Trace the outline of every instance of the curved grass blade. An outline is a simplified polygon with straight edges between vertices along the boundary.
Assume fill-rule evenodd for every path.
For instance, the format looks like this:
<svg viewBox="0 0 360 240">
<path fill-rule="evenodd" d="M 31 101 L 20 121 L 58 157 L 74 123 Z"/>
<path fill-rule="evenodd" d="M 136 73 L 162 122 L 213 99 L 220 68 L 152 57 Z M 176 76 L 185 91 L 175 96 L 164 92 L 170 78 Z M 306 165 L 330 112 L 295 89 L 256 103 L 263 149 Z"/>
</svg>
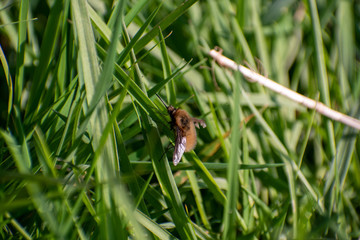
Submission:
<svg viewBox="0 0 360 240">
<path fill-rule="evenodd" d="M 180 16 L 185 13 L 185 11 L 198 1 L 199 0 L 188 0 L 182 4 L 167 16 L 154 26 L 152 30 L 151 30 L 142 38 L 137 43 L 134 48 L 135 53 L 137 53 L 147 45 L 158 33 L 159 26 L 162 30 L 164 30 L 171 24 Z"/>
</svg>

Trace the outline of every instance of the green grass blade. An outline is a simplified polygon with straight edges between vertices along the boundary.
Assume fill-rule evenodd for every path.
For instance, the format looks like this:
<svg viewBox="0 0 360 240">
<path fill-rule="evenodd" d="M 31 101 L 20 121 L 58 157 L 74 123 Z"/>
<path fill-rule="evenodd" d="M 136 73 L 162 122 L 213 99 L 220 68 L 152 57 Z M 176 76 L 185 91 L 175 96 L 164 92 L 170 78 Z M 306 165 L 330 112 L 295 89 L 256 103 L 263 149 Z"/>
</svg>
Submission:
<svg viewBox="0 0 360 240">
<path fill-rule="evenodd" d="M 228 190 L 227 193 L 227 201 L 225 205 L 223 220 L 224 228 L 223 239 L 236 239 L 236 231 L 235 222 L 237 209 L 236 208 L 239 191 L 239 176 L 238 171 L 239 159 L 241 155 L 239 147 L 240 141 L 240 132 L 236 129 L 240 122 L 240 116 L 239 107 L 234 103 L 232 111 L 232 118 L 231 122 L 233 129 L 231 136 L 231 149 L 229 159 L 229 167 L 227 173 Z M 240 95 L 239 83 L 240 77 L 238 72 L 235 82 L 236 80 L 234 87 L 233 102 L 236 102 Z"/>
<path fill-rule="evenodd" d="M 329 91 L 329 85 L 328 78 L 326 70 L 326 66 L 324 50 L 323 42 L 322 38 L 320 22 L 317 8 L 315 0 L 308 0 L 311 14 L 312 24 L 315 43 L 316 57 L 316 61 L 318 69 L 318 73 L 317 74 L 319 78 L 319 82 L 320 98 L 325 105 L 331 106 Z M 336 151 L 334 131 L 332 122 L 328 119 L 325 119 L 326 123 L 328 138 L 328 142 L 332 156 L 334 156 Z"/>
<path fill-rule="evenodd" d="M 4 52 L 0 45 L 0 60 L 2 64 L 8 88 L 8 98 L 7 111 L 7 115 L 5 127 L 6 129 L 9 123 L 10 114 L 12 110 L 13 100 L 13 88 L 12 79 L 10 73 L 9 65 L 8 65 Z"/>
<path fill-rule="evenodd" d="M 160 4 L 153 12 L 148 18 L 128 44 L 127 44 L 125 48 L 121 53 L 117 61 L 118 63 L 118 65 L 122 66 L 128 55 L 131 50 L 138 41 L 147 28 L 153 20 L 156 15 L 158 12 L 162 4 Z"/>
<path fill-rule="evenodd" d="M 11 223 L 14 227 L 14 228 L 18 230 L 25 239 L 31 240 L 33 238 L 30 235 L 26 230 L 19 222 L 14 219 L 13 218 L 9 213 L 7 213 L 5 214 L 6 218 L 7 218 L 11 219 Z"/>
<path fill-rule="evenodd" d="M 201 195 L 200 189 L 197 180 L 195 173 L 192 171 L 186 171 L 187 175 L 188 175 L 191 188 L 196 202 L 196 206 L 198 207 L 197 211 L 199 212 L 202 222 L 202 223 L 206 229 L 211 230 L 211 225 L 209 221 L 208 220 L 209 217 L 207 215 L 205 210 L 204 201 Z"/>
<path fill-rule="evenodd" d="M 154 26 L 152 30 L 151 30 L 142 38 L 140 40 L 135 46 L 134 49 L 135 53 L 137 53 L 142 49 L 158 34 L 158 30 L 159 28 L 163 30 L 164 30 L 180 16 L 184 14 L 191 6 L 197 2 L 197 0 L 190 0 L 185 2 L 178 7 L 167 16 L 160 22 Z"/>
<path fill-rule="evenodd" d="M 166 79 L 170 76 L 172 75 L 169 58 L 166 48 L 164 37 L 163 37 L 161 28 L 159 26 L 160 46 L 162 58 L 163 78 Z M 167 86 L 166 84 L 166 90 L 168 98 L 168 104 L 172 105 L 176 105 L 176 95 L 174 81 L 172 78 Z"/>
<path fill-rule="evenodd" d="M 14 89 L 14 104 L 18 106 L 20 106 L 21 99 L 21 95 L 23 91 L 24 83 L 24 69 L 25 53 L 26 39 L 27 23 L 26 21 L 28 16 L 29 6 L 29 2 L 30 1 L 26 0 L 21 2 L 20 7 L 19 19 L 18 34 L 18 42 L 17 49 L 18 47 L 17 56 L 16 69 Z"/>
<path fill-rule="evenodd" d="M 271 74 L 272 70 L 270 62 L 270 58 L 266 46 L 265 38 L 261 21 L 260 20 L 259 12 L 258 10 L 260 5 L 255 1 L 251 1 L 250 6 L 251 4 L 252 17 L 252 21 L 253 21 L 256 40 L 257 41 L 258 51 L 260 56 L 260 60 L 261 60 L 267 74 Z"/>
<path fill-rule="evenodd" d="M 131 8 L 130 11 L 126 14 L 125 19 L 125 23 L 127 27 L 133 20 L 136 16 L 145 6 L 148 1 L 146 0 L 139 0 L 141 1 L 137 1 Z"/>
<path fill-rule="evenodd" d="M 40 48 L 39 64 L 34 73 L 34 79 L 38 79 L 34 83 L 30 90 L 29 103 L 27 106 L 26 113 L 29 117 L 28 121 L 32 118 L 39 106 L 38 104 L 42 94 L 39 94 L 45 86 L 46 82 L 46 74 L 49 70 L 49 64 L 54 56 L 53 55 L 54 49 L 56 45 L 57 41 L 58 34 L 60 30 L 60 24 L 62 19 L 63 1 L 57 0 L 54 4 L 51 9 L 51 13 L 46 26 L 42 43 L 41 50 Z"/>
<path fill-rule="evenodd" d="M 176 239 L 172 234 L 165 229 L 161 227 L 151 219 L 149 217 L 138 211 L 134 214 L 136 214 L 136 219 L 152 233 L 160 239 Z"/>
</svg>

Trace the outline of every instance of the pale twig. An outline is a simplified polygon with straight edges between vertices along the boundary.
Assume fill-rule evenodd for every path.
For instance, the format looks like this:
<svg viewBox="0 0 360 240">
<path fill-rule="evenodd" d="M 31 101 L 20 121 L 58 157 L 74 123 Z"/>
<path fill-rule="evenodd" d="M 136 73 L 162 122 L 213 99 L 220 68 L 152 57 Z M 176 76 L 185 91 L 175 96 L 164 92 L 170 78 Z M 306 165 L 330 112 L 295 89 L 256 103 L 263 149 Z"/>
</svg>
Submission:
<svg viewBox="0 0 360 240">
<path fill-rule="evenodd" d="M 310 109 L 314 109 L 319 113 L 329 118 L 347 125 L 360 130 L 360 120 L 351 117 L 347 115 L 343 114 L 328 107 L 322 103 L 309 98 L 302 95 L 275 82 L 241 65 L 239 65 L 230 59 L 222 55 L 222 51 L 217 51 L 213 49 L 209 51 L 209 55 L 217 61 L 219 65 L 238 71 L 248 80 L 251 82 L 256 82 L 296 102 L 301 104 Z"/>
</svg>

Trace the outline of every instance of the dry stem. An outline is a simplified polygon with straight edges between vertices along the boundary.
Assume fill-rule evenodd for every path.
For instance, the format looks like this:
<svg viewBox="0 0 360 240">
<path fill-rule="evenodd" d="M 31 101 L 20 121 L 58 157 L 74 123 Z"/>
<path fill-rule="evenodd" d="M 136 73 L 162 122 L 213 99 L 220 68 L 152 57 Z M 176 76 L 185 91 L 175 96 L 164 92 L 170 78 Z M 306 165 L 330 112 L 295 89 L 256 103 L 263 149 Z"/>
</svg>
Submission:
<svg viewBox="0 0 360 240">
<path fill-rule="evenodd" d="M 236 63 L 230 59 L 222 55 L 222 51 L 217 51 L 213 49 L 208 54 L 217 61 L 219 65 L 238 71 L 243 74 L 244 77 L 251 82 L 256 82 L 286 97 L 294 101 L 303 105 L 308 108 L 313 109 L 319 113 L 331 119 L 335 120 L 352 127 L 360 130 L 360 120 L 351 117 L 347 115 L 343 114 L 328 107 L 322 103 L 309 98 L 302 95 L 275 82 L 245 67 Z"/>
</svg>

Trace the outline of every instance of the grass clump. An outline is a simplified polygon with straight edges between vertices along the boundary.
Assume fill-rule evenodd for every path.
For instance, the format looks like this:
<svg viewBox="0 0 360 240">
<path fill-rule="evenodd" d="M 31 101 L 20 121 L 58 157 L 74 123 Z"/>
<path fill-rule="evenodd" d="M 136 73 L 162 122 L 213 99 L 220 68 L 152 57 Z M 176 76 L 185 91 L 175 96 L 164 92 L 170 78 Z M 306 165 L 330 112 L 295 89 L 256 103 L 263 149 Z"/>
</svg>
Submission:
<svg viewBox="0 0 360 240">
<path fill-rule="evenodd" d="M 359 14 L 356 3 L 349 1 L 334 1 L 330 4 L 309 0 L 301 3 L 294 1 L 114 1 L 66 1 L 56 0 L 45 3 L 26 1 L 0 3 L 1 112 L 0 207 L 1 238 L 50 239 L 174 239 L 206 239 L 359 238 L 359 154 L 358 131 L 320 116 L 257 85 L 244 81 L 241 75 L 222 68 L 208 58 L 208 51 L 216 45 L 223 49 L 225 55 L 298 92 L 318 100 L 339 111 L 359 118 L 359 62 L 355 55 L 359 50 L 357 29 Z M 165 146 L 174 143 L 174 134 L 169 127 L 167 112 L 154 93 L 159 93 L 167 103 L 186 110 L 193 116 L 206 120 L 207 128 L 198 130 L 198 144 L 194 151 L 184 154 L 182 161 L 175 167 L 171 162 L 173 150 Z"/>
</svg>

